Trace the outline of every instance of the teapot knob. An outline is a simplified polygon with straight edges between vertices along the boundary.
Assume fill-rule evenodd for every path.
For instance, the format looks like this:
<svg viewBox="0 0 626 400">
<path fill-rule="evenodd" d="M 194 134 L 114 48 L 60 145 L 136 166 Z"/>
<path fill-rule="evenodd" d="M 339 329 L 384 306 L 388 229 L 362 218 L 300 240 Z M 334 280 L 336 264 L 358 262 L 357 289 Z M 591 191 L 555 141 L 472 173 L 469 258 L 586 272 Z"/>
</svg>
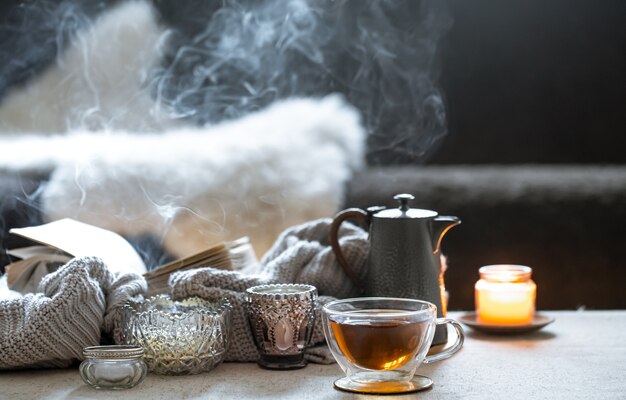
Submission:
<svg viewBox="0 0 626 400">
<path fill-rule="evenodd" d="M 403 211 L 408 211 L 409 209 L 408 203 L 409 201 L 414 199 L 415 198 L 413 195 L 409 194 L 398 194 L 394 196 L 394 199 L 399 201 L 400 203 L 400 210 Z"/>
</svg>

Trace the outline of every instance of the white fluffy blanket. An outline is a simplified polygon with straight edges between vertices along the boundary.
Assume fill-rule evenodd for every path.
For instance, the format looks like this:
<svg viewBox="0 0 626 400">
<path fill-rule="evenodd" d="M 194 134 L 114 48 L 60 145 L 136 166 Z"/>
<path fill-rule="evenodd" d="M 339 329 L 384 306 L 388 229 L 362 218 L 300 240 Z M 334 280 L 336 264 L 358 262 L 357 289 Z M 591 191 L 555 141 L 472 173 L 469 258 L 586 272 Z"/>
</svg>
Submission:
<svg viewBox="0 0 626 400">
<path fill-rule="evenodd" d="M 156 134 L 134 134 L 126 132 L 74 133 L 55 136 L 5 136 L 0 143 L 3 155 L 0 159 L 0 168 L 14 170 L 51 169 L 53 173 L 42 194 L 44 214 L 48 220 L 70 217 L 124 234 L 152 233 L 162 238 L 166 249 L 176 255 L 184 255 L 203 249 L 208 243 L 249 235 L 258 254 L 264 252 L 284 228 L 307 220 L 333 215 L 342 203 L 345 183 L 363 160 L 364 136 L 357 112 L 338 97 L 333 96 L 318 100 L 295 99 L 278 103 L 265 110 L 238 120 L 203 129 L 178 129 Z"/>
<path fill-rule="evenodd" d="M 166 117 L 144 86 L 149 69 L 158 63 L 161 39 L 167 32 L 157 24 L 149 1 L 126 2 L 106 13 L 74 40 L 55 65 L 25 87 L 12 92 L 0 105 L 0 169 L 21 172 L 35 170 L 51 171 L 51 179 L 42 192 L 44 217 L 48 220 L 70 217 L 127 235 L 151 233 L 160 238 L 168 251 L 179 256 L 198 251 L 213 242 L 249 235 L 258 254 L 262 254 L 285 227 L 305 221 L 333 215 L 341 205 L 344 185 L 353 170 L 362 164 L 364 149 L 364 134 L 357 111 L 335 95 L 321 99 L 290 99 L 238 120 L 204 128 L 188 128 Z"/>
</svg>

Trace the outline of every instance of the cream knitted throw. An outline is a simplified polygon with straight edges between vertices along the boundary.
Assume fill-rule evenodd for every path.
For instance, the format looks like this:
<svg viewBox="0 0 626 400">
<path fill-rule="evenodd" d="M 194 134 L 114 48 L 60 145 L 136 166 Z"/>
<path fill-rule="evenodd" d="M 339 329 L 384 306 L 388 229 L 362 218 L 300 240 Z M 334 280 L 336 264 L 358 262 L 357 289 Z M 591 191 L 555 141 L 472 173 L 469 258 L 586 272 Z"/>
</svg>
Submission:
<svg viewBox="0 0 626 400">
<path fill-rule="evenodd" d="M 233 337 L 225 361 L 255 361 L 259 357 L 243 306 L 245 290 L 251 286 L 270 283 L 304 283 L 316 286 L 320 295 L 316 304 L 316 318 L 312 343 L 321 343 L 324 339 L 320 312 L 323 304 L 335 298 L 344 298 L 358 295 L 358 291 L 336 261 L 329 243 L 329 236 L 331 219 L 321 219 L 292 227 L 283 232 L 261 261 L 256 271 L 237 272 L 206 268 L 174 273 L 170 279 L 171 295 L 176 299 L 197 296 L 214 301 L 227 297 L 233 307 Z M 357 275 L 363 278 L 368 249 L 367 232 L 349 223 L 343 223 L 339 231 L 339 241 L 345 257 Z M 309 361 L 320 363 L 330 363 L 335 362 L 325 345 L 308 348 L 306 356 Z"/>
<path fill-rule="evenodd" d="M 87 346 L 99 345 L 101 337 L 101 330 L 108 334 L 112 334 L 114 322 L 118 316 L 118 307 L 130 298 L 140 295 L 147 289 L 144 278 L 134 274 L 123 274 L 115 276 L 99 258 L 75 258 L 55 272 L 44 277 L 39 285 L 37 294 L 29 294 L 13 299 L 0 301 L 0 369 L 51 367 L 65 367 L 82 358 L 82 349 Z"/>
<path fill-rule="evenodd" d="M 99 258 L 75 258 L 56 271 L 44 277 L 35 294 L 29 294 L 13 299 L 0 301 L 0 369 L 55 367 L 65 367 L 82 358 L 82 348 L 100 344 L 101 331 L 113 337 L 119 337 L 119 332 L 113 332 L 119 317 L 119 307 L 128 299 L 140 296 L 146 289 L 145 279 L 135 274 L 114 275 Z M 251 286 L 268 283 L 307 283 L 317 287 L 320 295 L 316 305 L 316 320 L 313 335 L 313 344 L 324 341 L 320 312 L 321 306 L 332 299 L 358 295 L 358 291 L 336 261 L 328 241 L 331 219 L 321 219 L 290 228 L 283 232 L 255 270 L 236 272 L 207 268 L 175 273 L 170 280 L 172 296 L 177 299 L 198 295 L 211 301 L 227 297 L 233 306 L 233 335 L 226 361 L 256 361 L 258 355 L 243 307 L 244 291 Z M 339 240 L 345 257 L 359 276 L 364 275 L 368 246 L 366 231 L 345 222 L 339 232 Z M 307 358 L 311 361 L 321 363 L 335 362 L 325 345 L 307 349 Z"/>
</svg>

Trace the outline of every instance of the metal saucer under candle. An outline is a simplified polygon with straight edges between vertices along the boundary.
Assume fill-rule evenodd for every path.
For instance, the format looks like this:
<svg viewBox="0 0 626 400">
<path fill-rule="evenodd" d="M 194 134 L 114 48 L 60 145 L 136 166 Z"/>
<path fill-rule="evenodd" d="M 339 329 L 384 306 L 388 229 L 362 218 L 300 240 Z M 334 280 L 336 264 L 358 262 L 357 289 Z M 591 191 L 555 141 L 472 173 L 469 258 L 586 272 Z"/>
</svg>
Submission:
<svg viewBox="0 0 626 400">
<path fill-rule="evenodd" d="M 534 314 L 533 319 L 529 324 L 517 325 L 507 325 L 485 324 L 478 320 L 476 312 L 470 312 L 460 316 L 459 321 L 475 330 L 485 333 L 501 335 L 513 335 L 530 333 L 539 330 L 555 321 L 555 318 L 550 316 L 538 313 Z"/>
<path fill-rule="evenodd" d="M 313 285 L 295 284 L 273 284 L 255 286 L 247 289 L 246 305 L 249 321 L 260 356 L 258 364 L 263 367 L 270 369 L 295 369 L 305 367 L 304 350 L 311 340 L 315 315 L 314 310 L 314 302 L 317 297 L 317 290 Z"/>
</svg>

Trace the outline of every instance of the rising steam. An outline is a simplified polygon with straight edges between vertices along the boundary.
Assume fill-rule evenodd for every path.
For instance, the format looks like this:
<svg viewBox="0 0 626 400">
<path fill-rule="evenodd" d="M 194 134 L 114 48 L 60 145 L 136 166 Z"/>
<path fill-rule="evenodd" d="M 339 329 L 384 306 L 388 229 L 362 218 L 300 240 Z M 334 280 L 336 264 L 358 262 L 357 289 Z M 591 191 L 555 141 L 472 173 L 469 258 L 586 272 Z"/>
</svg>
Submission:
<svg viewBox="0 0 626 400">
<path fill-rule="evenodd" d="M 369 134 L 369 162 L 400 162 L 425 160 L 435 143 L 446 134 L 445 110 L 440 93 L 435 84 L 435 59 L 438 41 L 451 23 L 442 1 L 321 0 L 268 0 L 262 1 L 230 1 L 215 3 L 193 2 L 181 11 L 179 3 L 156 1 L 166 21 L 176 26 L 181 20 L 186 20 L 185 28 L 171 31 L 171 51 L 155 79 L 155 95 L 165 104 L 169 105 L 180 116 L 202 124 L 235 117 L 264 107 L 277 99 L 294 96 L 318 96 L 338 91 L 361 111 Z"/>
<path fill-rule="evenodd" d="M 158 119 L 163 115 L 202 125 L 233 119 L 265 107 L 278 99 L 297 96 L 321 96 L 338 91 L 361 111 L 368 134 L 368 160 L 375 163 L 424 161 L 446 133 L 445 108 L 436 81 L 435 62 L 438 42 L 451 24 L 444 2 L 432 0 L 188 0 L 183 2 L 171 0 L 153 0 L 162 27 L 160 42 L 165 44 L 165 53 L 142 57 L 137 60 L 160 60 L 138 72 L 145 80 L 133 86 L 124 82 L 113 87 L 118 95 L 112 105 L 101 101 L 109 84 L 105 80 L 99 88 L 95 66 L 86 64 L 83 81 L 77 81 L 76 87 L 94 86 L 84 98 L 76 96 L 69 119 L 57 125 L 70 129 L 125 128 L 143 132 L 168 127 Z M 97 58 L 98 48 L 86 49 L 74 40 L 79 32 L 87 30 L 92 20 L 110 7 L 111 1 L 78 0 L 42 1 L 20 3 L 0 25 L 0 97 L 13 85 L 26 82 L 40 73 L 47 61 L 55 60 L 58 73 L 49 79 L 51 85 L 76 80 L 75 70 L 63 63 L 68 60 L 94 59 L 105 64 L 112 56 Z M 142 125 L 127 115 L 129 107 L 144 107 L 135 114 L 147 116 Z M 33 100 L 29 97 L 17 102 L 13 115 Z M 33 118 L 51 107 L 47 104 L 23 118 Z M 114 32 L 99 42 L 107 45 L 116 39 Z M 161 52 L 152 39 L 146 46 L 156 53 Z M 146 106 L 147 94 L 157 101 Z M 64 56 L 68 51 L 76 53 L 75 58 Z M 123 99 L 141 99 L 126 104 Z M 131 87 L 138 93 L 125 93 Z M 29 131 L 40 126 L 31 123 Z M 148 36 L 158 34 L 153 28 Z"/>
<path fill-rule="evenodd" d="M 0 99 L 13 87 L 22 85 L 42 72 L 50 62 L 62 62 L 60 55 L 77 32 L 90 24 L 92 16 L 103 9 L 104 4 L 85 1 L 61 1 L 41 0 L 34 2 L 27 2 L 7 1 L 0 5 L 0 10 L 4 19 L 0 21 Z"/>
<path fill-rule="evenodd" d="M 158 217 L 160 222 L 146 222 L 158 239 L 173 220 L 168 235 L 173 236 L 181 225 L 180 236 L 188 243 L 187 232 L 194 231 L 199 238 L 223 227 L 223 221 L 216 217 L 217 227 L 206 216 L 228 214 L 218 206 L 231 205 L 228 215 L 241 217 L 242 208 L 251 214 L 248 219 L 265 218 L 256 228 L 264 230 L 266 240 L 274 239 L 265 226 L 271 222 L 294 223 L 332 214 L 340 205 L 340 193 L 351 168 L 338 161 L 339 169 L 326 160 L 309 162 L 310 147 L 320 144 L 330 148 L 335 155 L 361 146 L 360 139 L 335 145 L 328 132 L 338 137 L 361 129 L 356 116 L 338 100 L 325 100 L 329 114 L 311 111 L 306 119 L 286 111 L 269 123 L 247 130 L 273 144 L 274 152 L 258 155 L 258 143 L 240 139 L 222 167 L 211 169 L 212 161 L 204 158 L 227 159 L 207 137 L 214 129 L 198 130 L 198 136 L 179 144 L 181 136 L 170 140 L 196 155 L 172 157 L 174 147 L 166 146 L 161 159 L 138 145 L 143 139 L 164 147 L 163 136 L 174 135 L 183 123 L 205 126 L 238 119 L 282 99 L 293 97 L 319 97 L 338 92 L 359 110 L 368 135 L 368 158 L 371 163 L 424 161 L 446 133 L 445 108 L 436 83 L 436 45 L 451 23 L 443 2 L 434 0 L 186 0 L 120 1 L 82 0 L 40 0 L 20 3 L 0 23 L 0 132 L 66 133 L 70 131 L 123 130 L 122 135 L 68 135 L 75 146 L 69 146 L 64 135 L 47 138 L 3 135 L 1 168 L 55 172 L 45 192 L 46 217 L 85 215 L 102 216 L 110 221 L 87 221 L 103 227 L 120 220 L 119 233 L 141 234 L 144 227 L 137 219 Z M 245 167 L 253 157 L 266 157 L 265 168 L 276 168 L 263 176 L 273 182 L 285 183 L 285 171 L 293 170 L 298 189 L 315 187 L 307 177 L 314 177 L 333 201 L 320 195 L 313 201 L 290 197 L 291 204 L 277 202 L 285 188 L 267 194 L 271 184 L 254 192 L 249 187 L 265 180 L 248 178 L 260 169 L 253 165 L 247 173 L 236 174 L 232 160 L 238 156 Z M 181 187 L 165 187 L 163 183 L 172 181 L 171 171 L 183 172 L 178 166 L 200 162 L 192 187 L 199 190 L 212 187 L 201 179 L 224 178 L 215 191 L 223 196 L 214 206 L 205 196 L 191 194 L 184 177 L 172 180 Z M 152 189 L 144 184 L 113 191 L 123 174 L 131 184 L 151 178 L 129 167 L 129 160 L 144 165 L 169 160 L 162 179 L 155 179 Z M 107 167 L 95 169 L 105 176 L 88 183 L 79 181 L 89 173 L 70 163 L 77 156 Z M 290 221 L 289 208 L 303 213 L 302 204 L 315 204 L 326 208 Z M 55 183 L 68 181 L 69 189 L 57 185 L 58 201 L 67 208 L 67 215 L 55 215 L 65 209 L 53 203 Z M 23 199 L 15 200 L 37 207 L 38 194 L 25 189 Z M 243 193 L 262 205 L 255 208 L 232 201 Z M 350 115 L 350 129 L 332 119 L 342 116 L 341 109 Z M 302 141 L 301 153 L 290 151 L 284 143 Z M 102 146 L 102 141 L 123 142 L 132 134 L 133 144 Z M 322 169 L 327 168 L 329 177 L 341 172 L 330 189 Z M 112 208 L 112 192 L 128 202 Z M 125 151 L 131 153 L 123 163 L 115 158 Z M 0 10 L 18 4 L 16 0 L 0 4 Z M 315 131 L 315 145 L 304 137 Z M 0 199 L 0 208 L 16 208 Z M 184 201 L 172 196 L 182 193 L 190 197 Z M 94 213 L 98 201 L 102 201 L 102 212 Z M 277 131 L 284 133 L 274 140 L 269 133 Z M 86 150 L 101 151 L 99 159 Z M 290 167 L 275 166 L 277 159 Z M 23 124 L 10 125 L 9 117 Z M 270 207 L 273 213 L 255 212 Z M 125 7 L 110 7 L 114 3 L 125 3 Z M 241 132 L 241 127 L 233 125 L 233 132 Z M 138 207 L 134 214 L 127 205 Z M 70 197 L 73 189 L 81 195 Z"/>
</svg>

